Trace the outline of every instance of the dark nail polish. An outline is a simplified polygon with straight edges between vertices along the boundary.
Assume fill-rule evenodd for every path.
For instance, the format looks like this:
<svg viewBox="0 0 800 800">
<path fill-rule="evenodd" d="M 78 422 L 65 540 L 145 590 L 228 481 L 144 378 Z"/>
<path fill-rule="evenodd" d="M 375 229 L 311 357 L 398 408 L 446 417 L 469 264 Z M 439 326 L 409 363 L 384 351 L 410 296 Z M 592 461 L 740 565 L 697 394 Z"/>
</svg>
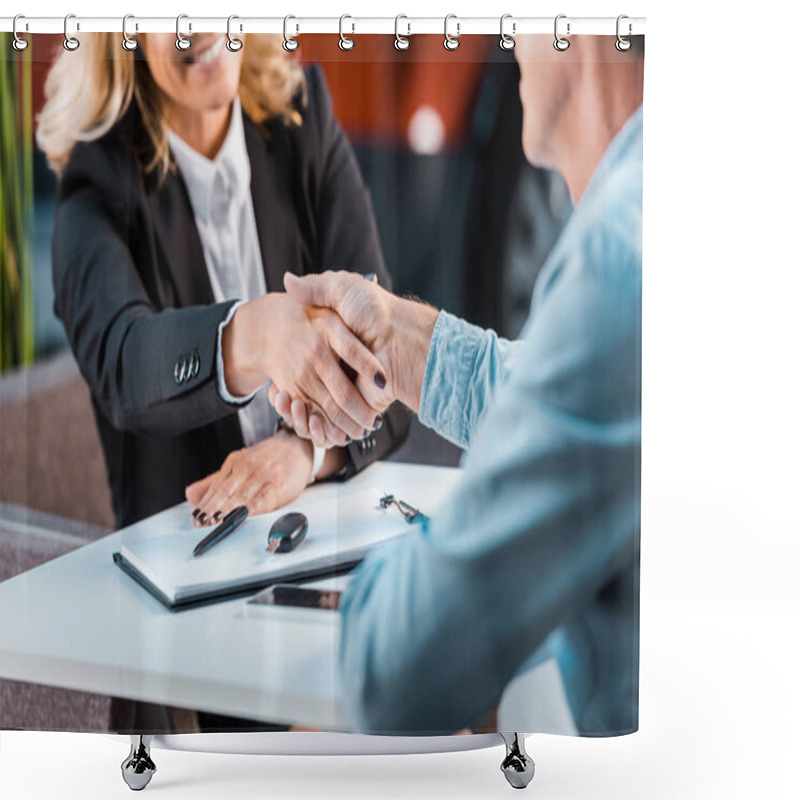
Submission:
<svg viewBox="0 0 800 800">
<path fill-rule="evenodd" d="M 220 521 L 222 518 L 222 512 L 218 510 L 214 514 L 212 518 L 212 521 L 216 523 Z"/>
<path fill-rule="evenodd" d="M 196 519 L 200 513 L 200 509 L 199 508 L 195 508 L 192 512 L 192 517 Z"/>
<path fill-rule="evenodd" d="M 345 443 L 347 445 L 351 444 L 353 440 L 351 436 L 347 435 L 346 434 Z"/>
<path fill-rule="evenodd" d="M 198 516 L 198 521 L 201 525 L 205 524 L 208 518 L 207 513 L 203 512 Z"/>
<path fill-rule="evenodd" d="M 382 428 L 383 422 L 382 418 L 379 414 L 375 419 L 373 426 L 373 430 L 379 430 Z"/>
<path fill-rule="evenodd" d="M 375 372 L 374 379 L 375 383 L 380 389 L 384 389 L 386 385 L 386 378 L 384 374 L 380 372 Z"/>
</svg>

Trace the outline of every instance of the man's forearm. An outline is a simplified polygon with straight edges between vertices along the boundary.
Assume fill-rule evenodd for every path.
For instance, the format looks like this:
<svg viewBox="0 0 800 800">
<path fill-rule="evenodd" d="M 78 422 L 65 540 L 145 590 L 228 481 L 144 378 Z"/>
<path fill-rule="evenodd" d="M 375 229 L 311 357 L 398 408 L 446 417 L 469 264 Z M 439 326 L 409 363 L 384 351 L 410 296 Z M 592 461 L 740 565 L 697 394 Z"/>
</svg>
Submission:
<svg viewBox="0 0 800 800">
<path fill-rule="evenodd" d="M 437 317 L 429 347 L 420 395 L 418 414 L 420 422 L 462 448 L 469 448 L 472 435 L 489 406 L 496 387 L 505 381 L 511 369 L 519 344 L 502 339 L 493 331 L 481 328 L 443 311 Z"/>
<path fill-rule="evenodd" d="M 389 334 L 389 348 L 397 398 L 415 413 L 419 411 L 420 398 L 431 341 L 439 311 L 431 306 L 417 301 L 395 297 L 392 308 L 392 328 Z"/>
</svg>

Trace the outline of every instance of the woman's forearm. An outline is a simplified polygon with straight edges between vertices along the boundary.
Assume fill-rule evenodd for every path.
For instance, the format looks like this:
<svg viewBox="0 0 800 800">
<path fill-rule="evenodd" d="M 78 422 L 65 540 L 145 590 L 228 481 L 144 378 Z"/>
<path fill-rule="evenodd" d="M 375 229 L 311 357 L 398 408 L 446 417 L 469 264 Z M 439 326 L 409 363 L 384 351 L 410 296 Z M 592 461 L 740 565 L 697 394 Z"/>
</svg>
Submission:
<svg viewBox="0 0 800 800">
<path fill-rule="evenodd" d="M 227 312 L 229 304 L 173 309 L 136 316 L 137 309 L 125 310 L 109 324 L 102 324 L 99 301 L 91 314 L 96 324 L 78 327 L 72 314 L 64 316 L 73 350 L 96 401 L 112 425 L 120 431 L 144 434 L 174 436 L 215 421 L 231 413 L 232 407 L 221 399 L 217 390 L 215 357 L 217 329 Z M 92 305 L 89 297 L 83 305 Z"/>
<path fill-rule="evenodd" d="M 268 343 L 261 341 L 275 325 L 275 294 L 267 294 L 255 301 L 244 303 L 236 309 L 231 319 L 223 330 L 221 340 L 225 385 L 231 394 L 241 397 L 247 397 L 261 387 L 269 378 L 270 371 L 269 362 L 270 348 Z"/>
</svg>

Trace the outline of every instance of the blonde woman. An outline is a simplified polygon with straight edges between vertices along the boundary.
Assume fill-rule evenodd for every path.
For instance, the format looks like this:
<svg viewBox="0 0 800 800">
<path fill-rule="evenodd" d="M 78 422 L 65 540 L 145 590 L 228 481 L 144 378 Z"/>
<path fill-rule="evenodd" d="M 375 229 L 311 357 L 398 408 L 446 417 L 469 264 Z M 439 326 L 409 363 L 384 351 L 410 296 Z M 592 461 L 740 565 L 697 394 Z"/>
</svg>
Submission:
<svg viewBox="0 0 800 800">
<path fill-rule="evenodd" d="M 213 524 L 236 505 L 245 504 L 255 514 L 290 503 L 313 479 L 349 475 L 391 450 L 405 433 L 405 416 L 375 413 L 345 373 L 346 365 L 383 388 L 387 379 L 381 363 L 348 331 L 335 313 L 297 305 L 283 291 L 284 272 L 312 273 L 330 266 L 349 267 L 388 283 L 368 196 L 350 148 L 334 117 L 320 70 L 306 70 L 285 58 L 278 37 L 248 35 L 239 54 L 227 51 L 223 34 L 195 34 L 187 51 L 177 51 L 173 35 L 143 34 L 136 52 L 124 51 L 116 34 L 89 34 L 76 52 L 63 52 L 50 72 L 36 139 L 60 177 L 53 246 L 54 305 L 91 392 L 107 464 L 117 524 L 123 527 L 188 497 L 196 525 Z M 261 387 L 273 380 L 294 395 L 317 400 L 341 446 L 326 451 L 282 428 Z M 156 731 L 175 727 L 150 715 L 138 716 L 130 727 Z"/>
</svg>

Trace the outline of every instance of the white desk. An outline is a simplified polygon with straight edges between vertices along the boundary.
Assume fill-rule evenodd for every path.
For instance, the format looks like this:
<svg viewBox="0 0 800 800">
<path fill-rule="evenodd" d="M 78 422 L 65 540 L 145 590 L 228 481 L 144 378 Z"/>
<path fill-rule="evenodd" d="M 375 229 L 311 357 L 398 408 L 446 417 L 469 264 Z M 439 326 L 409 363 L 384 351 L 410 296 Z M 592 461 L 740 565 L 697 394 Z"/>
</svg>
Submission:
<svg viewBox="0 0 800 800">
<path fill-rule="evenodd" d="M 288 609 L 271 619 L 247 617 L 243 598 L 179 612 L 170 612 L 112 562 L 112 554 L 120 548 L 121 531 L 0 584 L 0 677 L 239 716 L 264 721 L 324 727 L 329 730 L 347 728 L 339 702 L 337 672 L 338 614 L 320 612 L 316 618 Z M 379 462 L 339 487 L 339 503 L 365 488 L 374 489 L 375 499 L 389 491 L 428 512 L 437 509 L 457 478 L 457 469 Z"/>
</svg>

